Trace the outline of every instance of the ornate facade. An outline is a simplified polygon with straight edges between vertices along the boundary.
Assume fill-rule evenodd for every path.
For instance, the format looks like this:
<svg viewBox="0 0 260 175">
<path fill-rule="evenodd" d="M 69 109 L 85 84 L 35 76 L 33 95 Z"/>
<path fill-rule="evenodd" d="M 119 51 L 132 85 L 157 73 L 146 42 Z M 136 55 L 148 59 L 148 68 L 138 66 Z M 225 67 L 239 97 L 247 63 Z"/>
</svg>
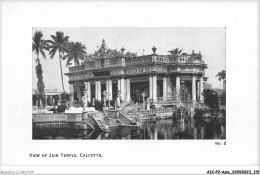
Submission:
<svg viewBox="0 0 260 175">
<path fill-rule="evenodd" d="M 204 77 L 207 66 L 202 59 L 202 55 L 199 53 L 185 54 L 181 55 L 177 54 L 163 55 L 157 55 L 155 46 L 152 48 L 153 54 L 148 55 L 138 56 L 136 54 L 128 52 L 124 54 L 125 49 L 123 47 L 120 51 L 112 50 L 106 47 L 104 39 L 102 44 L 98 51 L 91 55 L 88 55 L 85 62 L 79 66 L 69 67 L 69 72 L 65 74 L 69 77 L 70 93 L 75 95 L 75 98 L 80 100 L 83 94 L 83 90 L 87 89 L 88 102 L 94 99 L 102 101 L 105 94 L 107 94 L 106 99 L 109 100 L 115 100 L 119 90 L 121 100 L 142 102 L 142 93 L 145 92 L 146 96 L 149 97 L 154 104 L 163 103 L 176 103 L 180 101 L 198 102 L 203 103 L 203 98 L 202 94 L 203 90 L 203 83 L 206 78 Z"/>
</svg>

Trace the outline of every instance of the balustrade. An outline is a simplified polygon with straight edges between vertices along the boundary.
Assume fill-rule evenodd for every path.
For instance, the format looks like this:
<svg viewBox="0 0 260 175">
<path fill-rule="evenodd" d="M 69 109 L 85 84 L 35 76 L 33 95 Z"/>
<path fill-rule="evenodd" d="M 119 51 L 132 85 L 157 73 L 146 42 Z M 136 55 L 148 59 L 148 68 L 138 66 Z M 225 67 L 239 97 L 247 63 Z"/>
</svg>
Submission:
<svg viewBox="0 0 260 175">
<path fill-rule="evenodd" d="M 33 122 L 80 122 L 82 118 L 82 114 L 44 114 L 40 115 L 33 115 Z"/>
<path fill-rule="evenodd" d="M 176 108 L 169 107 L 169 108 L 160 107 L 160 108 L 148 110 L 139 110 L 141 111 L 134 110 L 130 110 L 122 112 L 123 114 L 130 115 L 136 115 L 138 113 L 141 115 L 150 115 L 158 113 L 174 112 L 176 109 Z"/>
<path fill-rule="evenodd" d="M 126 64 L 139 64 L 153 62 L 169 63 L 169 59 L 167 57 L 163 56 L 158 56 L 158 55 L 156 56 L 148 56 L 140 57 L 130 58 L 126 59 Z"/>
<path fill-rule="evenodd" d="M 85 65 L 80 65 L 82 66 L 69 67 L 69 72 L 72 73 L 84 70 Z"/>
<path fill-rule="evenodd" d="M 177 102 L 177 97 L 175 96 L 171 97 L 157 97 L 157 102 Z"/>
</svg>

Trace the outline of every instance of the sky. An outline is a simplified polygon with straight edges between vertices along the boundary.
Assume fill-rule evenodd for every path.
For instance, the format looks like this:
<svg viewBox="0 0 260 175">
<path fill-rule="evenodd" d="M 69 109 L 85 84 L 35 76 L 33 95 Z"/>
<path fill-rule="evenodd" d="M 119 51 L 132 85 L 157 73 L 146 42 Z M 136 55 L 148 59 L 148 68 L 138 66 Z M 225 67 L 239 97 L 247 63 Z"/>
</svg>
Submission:
<svg viewBox="0 0 260 175">
<path fill-rule="evenodd" d="M 183 52 L 190 54 L 194 50 L 196 54 L 200 51 L 202 55 L 202 59 L 204 60 L 208 67 L 205 72 L 205 76 L 208 77 L 207 83 L 211 84 L 213 88 L 220 88 L 220 83 L 217 77 L 214 77 L 222 70 L 226 70 L 225 63 L 226 65 L 225 50 L 226 46 L 225 35 L 225 28 L 221 27 L 215 28 L 192 28 L 194 27 L 178 28 L 155 27 L 147 28 L 121 28 L 117 27 L 109 28 L 110 27 L 102 28 L 91 27 L 86 28 L 82 27 L 83 28 L 33 28 L 32 35 L 37 31 L 42 31 L 43 35 L 43 39 L 50 40 L 52 35 L 55 35 L 56 31 L 62 31 L 67 36 L 69 36 L 69 41 L 80 42 L 86 46 L 86 52 L 90 54 L 95 52 L 101 44 L 104 38 L 108 48 L 120 50 L 123 46 L 126 49 L 125 52 L 129 51 L 135 53 L 139 56 L 144 54 L 145 55 L 152 54 L 152 48 L 154 45 L 157 49 L 156 53 L 160 55 L 167 55 L 169 50 L 176 48 L 183 49 Z M 58 53 L 52 60 L 46 51 L 46 60 L 40 55 L 43 71 L 43 77 L 45 88 L 58 88 L 62 90 L 61 76 Z M 37 80 L 35 71 L 36 59 L 36 54 L 33 52 L 33 70 L 32 74 L 33 78 L 33 88 L 36 88 Z M 69 80 L 67 76 L 63 75 L 64 81 L 65 91 L 69 92 Z M 62 61 L 63 74 L 68 72 L 68 67 L 66 67 L 66 61 Z"/>
</svg>

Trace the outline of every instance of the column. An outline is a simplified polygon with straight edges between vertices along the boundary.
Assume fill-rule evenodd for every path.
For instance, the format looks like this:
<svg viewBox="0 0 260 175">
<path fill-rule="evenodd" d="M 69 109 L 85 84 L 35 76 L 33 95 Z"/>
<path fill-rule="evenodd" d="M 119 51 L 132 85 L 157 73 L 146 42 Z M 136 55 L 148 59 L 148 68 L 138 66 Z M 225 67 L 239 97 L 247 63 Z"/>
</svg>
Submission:
<svg viewBox="0 0 260 175">
<path fill-rule="evenodd" d="M 153 77 L 151 76 L 149 76 L 149 98 L 152 99 L 153 97 Z"/>
<path fill-rule="evenodd" d="M 204 76 L 200 77 L 200 103 L 204 103 L 204 98 L 202 94 L 204 89 L 203 84 L 203 77 Z"/>
<path fill-rule="evenodd" d="M 46 102 L 45 106 L 47 106 L 48 95 L 46 95 L 45 94 Z"/>
<path fill-rule="evenodd" d="M 70 104 L 69 105 L 70 107 L 73 106 L 74 100 L 74 89 L 73 84 L 69 84 L 69 88 L 70 98 Z M 51 98 L 52 101 L 51 102 L 52 105 L 54 105 L 54 101 L 53 103 L 54 98 Z"/>
<path fill-rule="evenodd" d="M 113 98 L 112 93 L 112 80 L 108 80 L 109 84 L 108 90 L 109 94 L 109 100 L 112 100 L 112 96 Z"/>
<path fill-rule="evenodd" d="M 170 77 L 168 77 L 167 80 L 167 97 L 172 97 L 173 93 L 173 88 L 172 83 Z"/>
<path fill-rule="evenodd" d="M 124 89 L 124 96 L 126 100 L 127 98 L 127 79 L 124 79 L 125 84 Z"/>
<path fill-rule="evenodd" d="M 106 80 L 106 91 L 108 94 L 109 84 L 109 80 Z"/>
<path fill-rule="evenodd" d="M 74 93 L 74 89 L 73 84 L 69 84 L 69 93 Z"/>
<path fill-rule="evenodd" d="M 180 78 L 178 75 L 176 78 L 176 91 L 177 97 L 178 99 L 176 100 L 180 100 Z"/>
<path fill-rule="evenodd" d="M 88 90 L 88 82 L 84 82 L 85 90 Z"/>
<path fill-rule="evenodd" d="M 121 94 L 120 90 L 121 86 L 121 81 L 122 80 L 118 79 L 118 90 Z"/>
<path fill-rule="evenodd" d="M 126 79 L 126 88 L 127 94 L 126 92 L 127 96 L 126 94 L 126 100 L 129 101 L 131 100 L 130 91 L 131 93 L 130 88 L 130 78 Z"/>
<path fill-rule="evenodd" d="M 78 86 L 77 89 L 77 97 L 79 102 L 81 102 L 81 95 L 80 86 Z"/>
<path fill-rule="evenodd" d="M 156 127 L 154 130 L 154 140 L 157 140 L 158 138 L 158 129 Z"/>
<path fill-rule="evenodd" d="M 97 81 L 98 89 L 96 90 L 98 90 L 97 94 L 98 92 L 98 96 L 97 96 L 99 101 L 101 101 L 101 92 L 102 94 L 101 89 L 101 82 L 99 81 Z"/>
<path fill-rule="evenodd" d="M 199 81 L 196 81 L 196 101 L 198 97 L 199 99 L 200 95 L 200 88 Z"/>
<path fill-rule="evenodd" d="M 88 97 L 87 98 L 90 103 L 92 97 L 91 96 L 91 84 L 92 83 L 88 82 L 87 87 L 87 93 Z"/>
<path fill-rule="evenodd" d="M 121 78 L 120 87 L 121 85 L 120 89 L 121 93 L 120 92 L 121 96 L 121 100 L 124 101 L 125 99 L 125 82 L 124 78 Z"/>
<path fill-rule="evenodd" d="M 192 101 L 195 102 L 196 100 L 196 78 L 194 75 L 192 78 Z"/>
<path fill-rule="evenodd" d="M 163 77 L 163 101 L 167 101 L 167 87 L 168 89 L 167 84 L 167 77 Z"/>
<path fill-rule="evenodd" d="M 153 78 L 153 101 L 156 102 L 157 100 L 157 75 L 154 75 Z"/>
<path fill-rule="evenodd" d="M 98 84 L 96 80 L 95 82 L 95 100 L 99 99 L 98 98 Z"/>
<path fill-rule="evenodd" d="M 88 102 L 90 102 L 91 96 L 90 83 L 91 82 L 84 82 L 85 88 L 86 91 L 87 89 L 87 98 Z"/>
</svg>

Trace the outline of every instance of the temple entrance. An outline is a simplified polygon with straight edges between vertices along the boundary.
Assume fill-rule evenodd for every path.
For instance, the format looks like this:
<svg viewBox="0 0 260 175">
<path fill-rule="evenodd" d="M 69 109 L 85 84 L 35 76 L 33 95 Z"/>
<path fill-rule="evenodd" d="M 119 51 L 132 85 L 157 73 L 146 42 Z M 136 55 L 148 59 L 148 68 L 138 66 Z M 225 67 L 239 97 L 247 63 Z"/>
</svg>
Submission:
<svg viewBox="0 0 260 175">
<path fill-rule="evenodd" d="M 161 80 L 157 80 L 157 97 L 163 97 L 163 81 Z"/>
<path fill-rule="evenodd" d="M 92 102 L 93 98 L 95 98 L 95 85 L 93 84 L 92 83 L 90 88 L 91 92 L 91 100 Z"/>
<path fill-rule="evenodd" d="M 112 83 L 112 99 L 115 100 L 116 100 L 117 96 L 118 87 L 118 83 Z"/>
<path fill-rule="evenodd" d="M 132 101 L 140 103 L 144 102 L 143 101 L 143 97 L 141 95 L 144 91 L 146 95 L 149 96 L 149 81 L 143 81 L 141 82 L 131 82 L 130 87 L 131 91 L 130 93 Z"/>
<path fill-rule="evenodd" d="M 84 86 L 75 86 L 74 89 L 74 100 L 79 103 L 81 103 L 81 99 L 84 94 L 83 92 L 84 90 Z"/>
<path fill-rule="evenodd" d="M 183 101 L 187 101 L 188 97 L 188 91 L 185 85 L 181 85 L 180 90 L 180 100 Z"/>
<path fill-rule="evenodd" d="M 190 100 L 191 96 L 190 93 L 191 95 L 191 91 L 189 87 L 191 86 L 191 83 L 187 81 L 185 82 L 181 82 L 180 91 L 180 100 L 184 102 L 186 102 Z"/>
<path fill-rule="evenodd" d="M 101 84 L 101 101 L 105 100 L 104 99 L 104 91 L 108 92 L 106 90 L 106 84 Z M 106 96 L 106 98 L 107 98 L 107 97 Z"/>
</svg>

